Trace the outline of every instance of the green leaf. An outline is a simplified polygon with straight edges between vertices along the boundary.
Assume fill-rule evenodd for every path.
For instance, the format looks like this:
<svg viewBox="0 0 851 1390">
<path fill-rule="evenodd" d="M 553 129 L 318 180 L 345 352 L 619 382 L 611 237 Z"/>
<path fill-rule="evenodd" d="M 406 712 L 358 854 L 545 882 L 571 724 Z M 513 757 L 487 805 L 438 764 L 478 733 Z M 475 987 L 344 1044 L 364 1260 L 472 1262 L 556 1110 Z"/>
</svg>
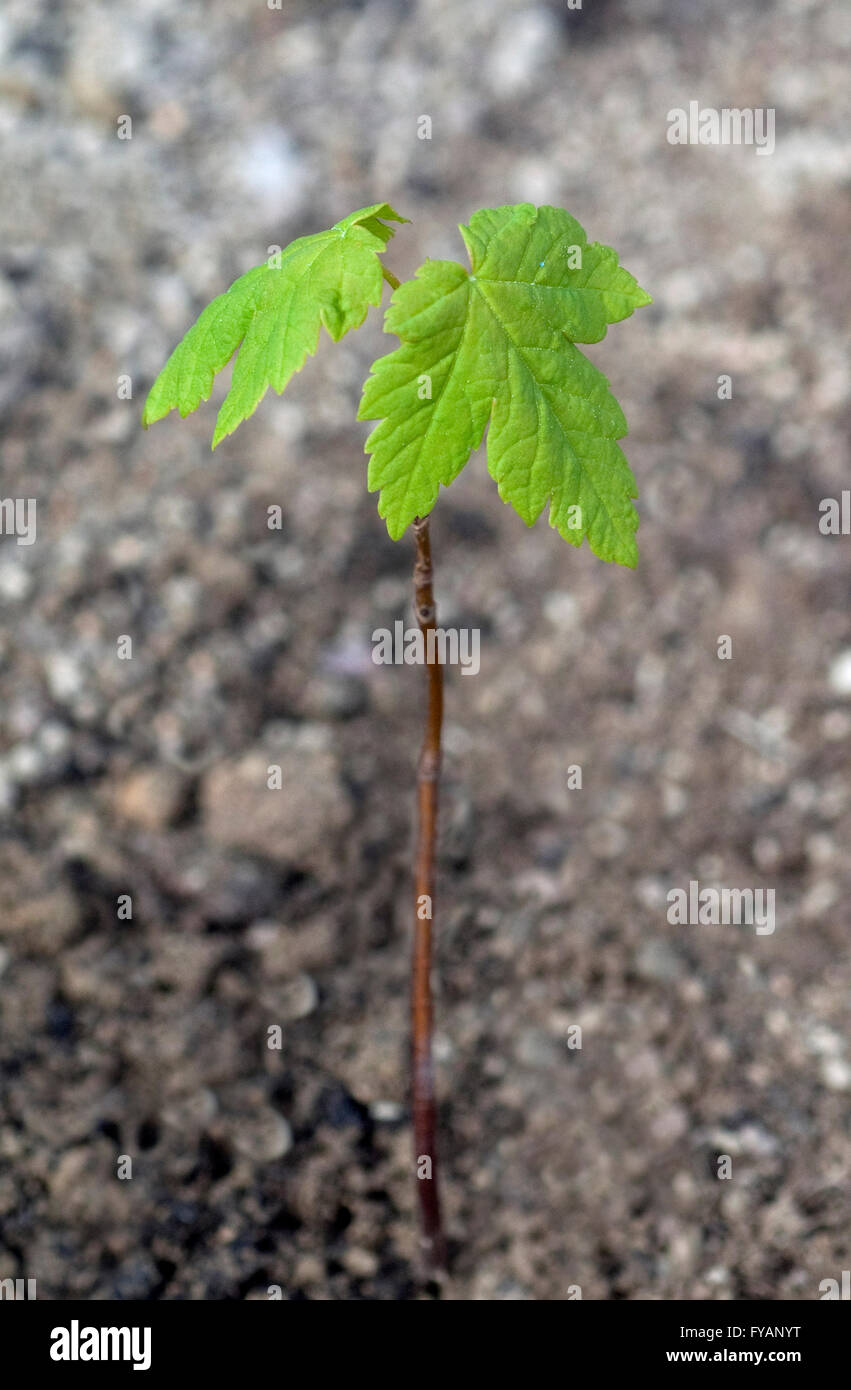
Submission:
<svg viewBox="0 0 851 1390">
<path fill-rule="evenodd" d="M 211 302 L 169 358 L 148 394 L 142 420 L 145 427 L 177 408 L 183 418 L 209 398 L 214 378 L 242 344 L 234 368 L 231 387 L 220 409 L 213 439 L 213 448 L 255 410 L 270 385 L 280 393 L 317 347 L 322 324 L 336 342 L 365 319 L 369 306 L 380 303 L 383 275 L 379 256 L 394 233 L 387 221 L 406 222 L 387 203 L 381 203 L 356 211 L 327 231 L 299 238 L 274 257 L 238 278 L 229 289 Z"/>
<path fill-rule="evenodd" d="M 380 421 L 367 440 L 370 491 L 380 490 L 379 512 L 396 540 L 415 517 L 430 512 L 441 487 L 451 484 L 481 442 L 488 422 L 487 461 L 502 498 L 531 526 L 549 502 L 549 521 L 569 543 L 580 546 L 584 536 L 599 557 L 633 567 L 637 561 L 635 481 L 617 441 L 627 433 L 627 424 L 604 376 L 573 344 L 602 340 L 609 326 L 651 301 L 608 246 L 588 242 L 581 226 L 562 209 L 522 204 L 477 212 L 462 230 L 473 272 L 451 261 L 426 261 L 415 278 L 394 292 L 384 328 L 400 337 L 401 347 L 376 362 L 364 388 L 358 418 Z"/>
</svg>

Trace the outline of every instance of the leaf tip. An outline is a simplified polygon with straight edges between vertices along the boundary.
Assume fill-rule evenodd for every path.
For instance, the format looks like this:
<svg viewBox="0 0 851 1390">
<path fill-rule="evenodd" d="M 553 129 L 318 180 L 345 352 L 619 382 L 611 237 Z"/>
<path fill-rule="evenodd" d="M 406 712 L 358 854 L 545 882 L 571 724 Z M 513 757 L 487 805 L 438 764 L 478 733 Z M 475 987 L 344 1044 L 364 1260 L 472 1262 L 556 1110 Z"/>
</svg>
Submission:
<svg viewBox="0 0 851 1390">
<path fill-rule="evenodd" d="M 163 417 L 163 412 L 156 409 L 156 407 L 151 404 L 150 395 L 146 401 L 141 416 L 141 425 L 143 429 L 147 430 L 151 424 L 155 423 Z"/>
</svg>

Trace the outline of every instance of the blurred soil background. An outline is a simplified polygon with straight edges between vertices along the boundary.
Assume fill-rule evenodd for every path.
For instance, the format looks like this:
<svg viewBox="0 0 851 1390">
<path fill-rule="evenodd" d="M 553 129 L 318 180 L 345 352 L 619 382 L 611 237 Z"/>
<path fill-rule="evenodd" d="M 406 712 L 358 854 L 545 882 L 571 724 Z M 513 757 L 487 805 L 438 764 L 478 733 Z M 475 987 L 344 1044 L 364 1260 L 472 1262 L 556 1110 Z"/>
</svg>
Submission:
<svg viewBox="0 0 851 1390">
<path fill-rule="evenodd" d="M 419 1297 L 406 1088 L 412 798 L 423 673 L 371 663 L 371 631 L 408 617 L 412 540 L 391 543 L 366 490 L 365 426 L 353 423 L 363 377 L 386 340 L 377 310 L 360 333 L 331 346 L 211 455 L 214 406 L 140 430 L 144 394 L 171 349 L 206 302 L 274 247 L 384 198 L 408 216 L 386 259 L 400 277 L 431 257 L 464 256 L 456 225 L 478 207 L 520 201 L 566 205 L 593 238 L 612 244 L 656 301 L 590 350 L 626 410 L 642 520 L 636 573 L 605 565 L 503 507 L 479 455 L 440 502 L 432 525 L 441 621 L 482 630 L 480 675 L 449 674 L 438 918 L 438 1053 L 446 1217 L 457 1248 L 450 1298 L 477 1300 L 626 1299 L 811 1299 L 849 1264 L 851 909 L 851 539 L 819 533 L 819 502 L 849 486 L 849 8 L 839 0 L 585 0 L 582 9 L 496 0 L 285 0 L 277 11 L 261 0 L 7 1 L 0 17 L 0 405 L 3 413 L 2 496 L 38 499 L 37 543 L 0 537 L 0 1277 L 36 1277 L 41 1299 L 260 1299 L 276 1283 L 290 1300 L 395 1300 Z M 690 881 L 776 890 L 777 930 L 668 926 L 666 894 Z M 687 104 L 776 108 L 776 151 L 669 145 L 667 111 Z M 280 762 L 286 790 L 266 791 L 265 767 Z M 267 529 L 267 507 L 283 507 L 283 530 Z M 732 1156 L 732 1180 L 717 1180 L 718 1155 Z M 119 1154 L 132 1157 L 132 1182 L 117 1179 Z M 733 660 L 717 659 L 719 635 L 732 637 Z M 119 636 L 132 636 L 132 660 L 117 659 Z"/>
</svg>

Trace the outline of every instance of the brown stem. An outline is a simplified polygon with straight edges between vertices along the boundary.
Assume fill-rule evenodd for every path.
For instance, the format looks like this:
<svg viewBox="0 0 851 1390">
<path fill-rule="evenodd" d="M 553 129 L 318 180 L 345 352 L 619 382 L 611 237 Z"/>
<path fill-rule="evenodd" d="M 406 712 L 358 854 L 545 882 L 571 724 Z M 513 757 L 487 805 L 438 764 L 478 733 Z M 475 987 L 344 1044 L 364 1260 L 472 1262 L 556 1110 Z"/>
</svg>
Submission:
<svg viewBox="0 0 851 1390">
<path fill-rule="evenodd" d="M 414 935 L 411 1001 L 412 1025 L 412 1095 L 414 1146 L 422 1248 L 426 1262 L 434 1269 L 445 1268 L 445 1245 L 440 1214 L 436 1146 L 436 1111 L 432 1052 L 433 1006 L 431 990 L 432 924 L 435 890 L 435 862 L 443 700 L 443 674 L 433 642 L 430 652 L 428 634 L 436 628 L 436 618 L 428 516 L 413 521 L 416 550 L 414 573 L 414 608 L 425 648 L 428 681 L 425 735 L 418 763 L 417 782 L 418 808 L 415 871 Z"/>
</svg>

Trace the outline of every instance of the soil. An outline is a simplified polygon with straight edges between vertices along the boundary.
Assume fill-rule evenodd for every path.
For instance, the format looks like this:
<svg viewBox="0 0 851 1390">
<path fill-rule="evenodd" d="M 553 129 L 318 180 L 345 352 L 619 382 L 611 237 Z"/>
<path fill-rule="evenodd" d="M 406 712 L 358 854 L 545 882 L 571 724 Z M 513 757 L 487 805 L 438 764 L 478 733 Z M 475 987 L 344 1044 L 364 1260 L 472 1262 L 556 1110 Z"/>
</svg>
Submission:
<svg viewBox="0 0 851 1390">
<path fill-rule="evenodd" d="M 819 530 L 821 499 L 840 497 L 849 475 L 849 9 L 838 0 L 539 4 L 465 0 L 463 25 L 451 0 L 243 4 L 241 0 L 149 0 L 128 6 L 8 0 L 0 26 L 0 110 L 8 190 L 0 214 L 2 498 L 37 498 L 36 543 L 0 537 L 0 1277 L 36 1277 L 41 1299 L 235 1299 L 396 1300 L 435 1296 L 418 1278 L 406 1071 L 413 778 L 422 720 L 422 671 L 372 663 L 372 631 L 410 617 L 411 537 L 391 543 L 367 488 L 358 388 L 383 341 L 379 314 L 338 348 L 327 342 L 292 385 L 210 454 L 215 404 L 141 432 L 140 409 L 158 367 L 202 306 L 268 250 L 384 197 L 408 216 L 387 256 L 400 277 L 429 257 L 464 255 L 455 226 L 476 208 L 523 200 L 566 206 L 655 296 L 590 352 L 625 408 L 641 515 L 637 571 L 608 566 L 504 508 L 479 454 L 437 504 L 432 529 L 440 620 L 481 631 L 480 673 L 449 672 L 437 921 L 437 1047 L 444 1195 L 455 1259 L 443 1297 L 473 1300 L 656 1299 L 811 1300 L 849 1265 L 851 890 L 851 538 Z M 775 151 L 668 144 L 668 112 L 691 101 L 776 109 Z M 691 883 L 775 892 L 776 928 L 670 924 L 667 895 Z M 283 791 L 264 786 L 270 764 L 282 767 Z"/>
</svg>

